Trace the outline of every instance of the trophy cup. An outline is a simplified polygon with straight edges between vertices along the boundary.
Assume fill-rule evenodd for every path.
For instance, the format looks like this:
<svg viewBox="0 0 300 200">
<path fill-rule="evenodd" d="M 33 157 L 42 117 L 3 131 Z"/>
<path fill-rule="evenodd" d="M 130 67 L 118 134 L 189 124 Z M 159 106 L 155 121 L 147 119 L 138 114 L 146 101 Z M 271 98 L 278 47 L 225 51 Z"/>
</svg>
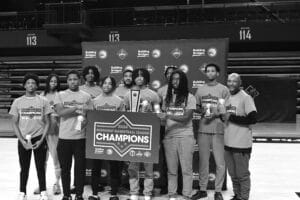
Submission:
<svg viewBox="0 0 300 200">
<path fill-rule="evenodd" d="M 140 90 L 130 90 L 130 111 L 133 112 L 137 112 L 139 111 L 140 103 Z"/>
<path fill-rule="evenodd" d="M 220 98 L 218 102 L 219 102 L 220 107 L 219 108 L 220 114 L 225 114 L 226 113 L 225 104 L 225 99 L 221 98 Z"/>
<path fill-rule="evenodd" d="M 210 111 L 211 107 L 211 105 L 212 104 L 208 103 L 206 105 L 207 110 L 206 108 L 205 116 L 208 117 L 211 115 L 211 109 Z"/>
<path fill-rule="evenodd" d="M 32 146 L 32 144 L 31 140 L 32 136 L 30 135 L 26 135 L 25 138 L 26 139 L 28 144 Z"/>
<path fill-rule="evenodd" d="M 141 112 L 146 112 L 147 110 L 147 106 L 148 108 L 149 102 L 147 100 L 143 100 L 141 106 Z"/>
<path fill-rule="evenodd" d="M 75 129 L 76 130 L 81 131 L 82 122 L 84 121 L 84 117 L 82 115 L 78 115 L 77 118 L 77 123 Z"/>
<path fill-rule="evenodd" d="M 158 114 L 159 113 L 161 113 L 160 105 L 159 104 L 155 104 L 154 107 L 154 112 Z"/>
</svg>

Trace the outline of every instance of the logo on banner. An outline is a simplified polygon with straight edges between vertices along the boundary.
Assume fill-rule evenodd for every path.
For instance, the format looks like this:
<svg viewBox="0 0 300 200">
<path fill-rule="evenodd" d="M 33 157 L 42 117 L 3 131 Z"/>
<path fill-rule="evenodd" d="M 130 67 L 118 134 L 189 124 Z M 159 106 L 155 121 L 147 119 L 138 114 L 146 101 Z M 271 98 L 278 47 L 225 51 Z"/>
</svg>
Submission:
<svg viewBox="0 0 300 200">
<path fill-rule="evenodd" d="M 105 122 L 94 122 L 94 146 L 103 148 L 104 147 L 109 148 L 106 150 L 106 154 L 110 155 L 115 152 L 121 157 L 123 157 L 129 153 L 130 156 L 137 156 L 137 154 L 143 156 L 143 151 L 151 151 L 152 130 L 152 126 L 150 125 L 133 124 L 125 115 L 123 115 L 115 121 L 111 123 Z"/>
<path fill-rule="evenodd" d="M 127 65 L 127 67 L 126 65 L 124 70 L 128 70 L 133 71 L 133 66 L 131 65 Z"/>
<path fill-rule="evenodd" d="M 85 51 L 85 58 L 88 59 L 92 58 L 96 58 L 96 51 Z"/>
<path fill-rule="evenodd" d="M 245 90 L 253 99 L 260 95 L 260 94 L 257 90 L 256 88 L 255 88 L 251 85 L 249 85 Z"/>
<path fill-rule="evenodd" d="M 183 54 L 181 50 L 179 48 L 175 48 L 171 53 L 173 57 L 177 59 Z"/>
<path fill-rule="evenodd" d="M 111 74 L 115 74 L 122 73 L 123 69 L 123 67 L 119 66 L 111 66 L 111 71 L 110 72 Z"/>
<path fill-rule="evenodd" d="M 159 58 L 161 55 L 161 51 L 158 49 L 154 49 L 152 52 L 152 57 L 155 58 Z"/>
<path fill-rule="evenodd" d="M 122 60 L 124 60 L 128 55 L 127 51 L 124 49 L 120 49 L 117 53 L 118 57 Z"/>
<path fill-rule="evenodd" d="M 205 49 L 193 49 L 193 53 L 192 57 L 196 57 L 205 56 Z"/>
<path fill-rule="evenodd" d="M 148 64 L 147 66 L 146 64 L 146 68 L 150 74 L 154 72 L 155 69 L 154 68 L 152 65 Z"/>
<path fill-rule="evenodd" d="M 137 57 L 140 58 L 145 58 L 150 56 L 150 51 L 148 50 L 138 50 L 138 54 Z"/>
<path fill-rule="evenodd" d="M 100 50 L 98 54 L 100 59 L 106 59 L 107 57 L 107 51 L 104 50 Z"/>
<path fill-rule="evenodd" d="M 185 73 L 187 73 L 189 71 L 189 67 L 185 64 L 182 65 L 178 68 Z"/>
<path fill-rule="evenodd" d="M 207 54 L 208 52 L 208 56 L 213 57 L 215 57 L 217 54 L 217 49 L 213 47 L 214 48 L 209 48 Z"/>
</svg>

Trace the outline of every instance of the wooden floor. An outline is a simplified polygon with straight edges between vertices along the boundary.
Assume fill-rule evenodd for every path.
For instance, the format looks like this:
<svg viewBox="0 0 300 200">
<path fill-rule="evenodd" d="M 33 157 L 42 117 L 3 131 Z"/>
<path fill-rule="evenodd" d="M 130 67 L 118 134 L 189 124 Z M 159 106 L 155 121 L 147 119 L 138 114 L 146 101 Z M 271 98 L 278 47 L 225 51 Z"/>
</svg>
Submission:
<svg viewBox="0 0 300 200">
<path fill-rule="evenodd" d="M 300 144 L 260 143 L 255 143 L 253 149 L 252 157 L 250 163 L 252 186 L 250 200 L 296 200 L 300 198 L 294 192 L 300 192 Z M 17 197 L 19 185 L 19 168 L 17 150 L 17 138 L 0 138 L 0 199 L 13 200 Z M 37 195 L 33 195 L 33 191 L 36 187 L 38 185 L 36 176 L 34 163 L 32 161 L 27 189 L 28 193 L 28 200 L 36 200 L 40 197 Z M 50 158 L 49 161 L 47 171 L 47 184 L 50 200 L 60 200 L 62 196 L 53 196 L 51 188 L 54 181 L 54 173 L 52 160 Z M 223 192 L 224 198 L 226 200 L 230 199 L 232 192 L 232 187 L 229 177 L 228 186 L 228 190 Z M 86 186 L 84 196 L 87 197 L 91 192 L 90 186 Z M 101 200 L 107 200 L 110 196 L 106 193 L 103 193 Z M 209 190 L 209 199 L 213 200 L 213 192 Z M 155 197 L 155 200 L 166 199 L 166 196 L 161 196 L 159 197 Z M 128 196 L 122 195 L 120 200 L 125 200 Z"/>
</svg>

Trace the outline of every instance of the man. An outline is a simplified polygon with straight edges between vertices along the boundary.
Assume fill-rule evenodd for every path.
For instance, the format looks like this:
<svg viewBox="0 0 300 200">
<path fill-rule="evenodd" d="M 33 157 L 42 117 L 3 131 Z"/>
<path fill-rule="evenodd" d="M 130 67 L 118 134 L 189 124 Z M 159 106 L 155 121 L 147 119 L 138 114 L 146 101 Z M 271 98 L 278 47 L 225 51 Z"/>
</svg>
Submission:
<svg viewBox="0 0 300 200">
<path fill-rule="evenodd" d="M 180 70 L 176 70 L 171 74 L 166 96 L 163 103 L 163 108 L 166 112 L 166 124 L 164 140 L 163 141 L 168 170 L 168 193 L 170 200 L 176 200 L 177 196 L 178 169 L 179 163 L 181 167 L 183 182 L 182 194 L 185 199 L 190 199 L 192 194 L 193 172 L 193 155 L 195 142 L 192 122 L 193 112 L 196 108 L 196 101 L 194 96 L 189 93 L 188 85 L 188 81 L 185 73 Z"/>
<path fill-rule="evenodd" d="M 79 89 L 80 73 L 74 70 L 67 73 L 67 79 L 68 89 L 64 91 L 59 92 L 56 96 L 54 100 L 55 109 L 60 118 L 59 137 L 58 145 L 57 150 L 60 163 L 61 167 L 61 174 L 63 189 L 63 196 L 62 200 L 71 200 L 70 183 L 70 173 L 72 162 L 72 158 L 74 155 L 75 166 L 74 164 L 75 172 L 75 177 L 76 195 L 75 200 L 83 200 L 82 193 L 83 195 L 83 191 L 85 176 L 85 121 L 84 119 L 87 109 L 92 109 L 91 96 L 85 92 L 80 90 Z"/>
<path fill-rule="evenodd" d="M 98 69 L 94 66 L 86 66 L 83 70 L 82 74 L 85 81 L 85 83 L 78 88 L 83 91 L 84 91 L 89 94 L 90 94 L 92 99 L 93 99 L 102 93 L 102 89 L 97 85 L 99 83 L 100 75 Z"/>
<path fill-rule="evenodd" d="M 168 183 L 167 176 L 167 165 L 165 155 L 164 145 L 161 144 L 160 148 L 159 157 L 159 166 L 161 174 L 160 175 L 161 187 L 160 194 L 163 195 L 168 193 L 168 186 L 167 181 Z M 168 66 L 165 71 L 164 74 L 166 83 L 162 87 L 158 89 L 157 94 L 159 95 L 161 103 L 161 105 L 166 96 L 169 82 L 170 78 L 172 73 L 176 68 L 172 66 Z M 163 123 L 161 124 L 160 133 L 160 141 L 162 142 L 163 139 L 165 135 L 165 124 Z"/>
<path fill-rule="evenodd" d="M 115 95 L 116 95 L 123 99 L 127 92 L 129 92 L 131 87 L 132 87 L 133 83 L 132 78 L 132 71 L 128 69 L 123 72 L 123 78 L 122 80 L 123 84 L 121 84 L 117 87 L 115 91 Z"/>
<path fill-rule="evenodd" d="M 232 180 L 234 196 L 231 200 L 248 200 L 250 191 L 250 179 L 249 162 L 251 154 L 252 148 L 252 134 L 251 125 L 256 123 L 256 119 L 257 111 L 252 97 L 247 94 L 244 90 L 240 89 L 241 85 L 241 78 L 239 74 L 233 73 L 228 76 L 227 84 L 230 92 L 230 96 L 226 104 L 226 109 L 227 113 L 223 117 L 226 124 L 224 140 L 225 146 L 225 159 L 228 169 L 229 174 Z"/>
<path fill-rule="evenodd" d="M 147 87 L 149 83 L 150 79 L 150 74 L 145 68 L 139 68 L 134 70 L 132 75 L 133 81 L 133 88 L 140 91 L 140 99 L 141 105 L 139 109 L 138 107 L 138 112 L 154 112 L 154 105 L 161 103 L 159 97 L 157 93 Z M 130 162 L 128 170 L 129 174 L 130 192 L 131 196 L 130 197 L 131 200 L 137 200 L 139 192 L 139 175 L 140 163 Z M 152 194 L 154 185 L 153 180 L 153 163 L 143 163 L 145 169 L 144 190 L 143 192 L 145 200 L 149 200 L 152 198 Z M 130 110 L 130 91 L 124 96 L 124 104 L 126 110 Z"/>
<path fill-rule="evenodd" d="M 26 74 L 23 80 L 23 85 L 26 91 L 26 94 L 14 100 L 9 113 L 12 115 L 14 133 L 18 136 L 18 147 L 19 161 L 21 170 L 20 175 L 20 191 L 19 200 L 26 200 L 26 189 L 29 173 L 32 151 L 34 154 L 37 173 L 40 191 L 41 191 L 40 200 L 48 200 L 46 192 L 46 185 L 45 166 L 47 150 L 47 144 L 45 138 L 49 128 L 50 120 L 49 114 L 52 112 L 48 101 L 44 98 L 36 94 L 37 89 L 39 85 L 39 80 L 37 75 L 33 74 Z"/>
<path fill-rule="evenodd" d="M 112 77 L 108 76 L 103 78 L 101 85 L 103 93 L 97 97 L 93 101 L 93 105 L 94 109 L 99 110 L 113 111 L 117 111 L 121 110 L 123 104 L 123 100 L 119 97 L 114 94 L 116 86 L 116 80 Z M 122 161 L 109 161 L 110 171 L 110 181 L 112 190 L 111 191 L 111 195 L 110 200 L 119 200 L 119 197 L 117 195 L 118 189 L 120 185 L 120 181 L 122 174 Z M 92 191 L 93 195 L 89 196 L 88 200 L 100 200 L 100 197 L 97 195 L 98 191 L 99 180 L 100 174 L 101 164 L 102 160 L 96 159 L 93 160 L 92 177 Z"/>
<path fill-rule="evenodd" d="M 229 96 L 229 92 L 227 88 L 223 85 L 217 82 L 220 70 L 219 66 L 215 64 L 209 64 L 205 66 L 205 72 L 209 82 L 198 88 L 196 94 L 195 94 L 197 102 L 198 109 L 201 115 L 198 132 L 199 160 L 199 182 L 200 190 L 193 197 L 194 200 L 199 199 L 207 199 L 207 188 L 209 172 L 209 166 L 210 150 L 212 149 L 216 166 L 215 192 L 214 197 L 215 200 L 223 200 L 221 191 L 225 176 L 224 144 L 224 127 L 223 123 L 220 118 L 220 109 L 222 109 L 222 105 Z"/>
</svg>

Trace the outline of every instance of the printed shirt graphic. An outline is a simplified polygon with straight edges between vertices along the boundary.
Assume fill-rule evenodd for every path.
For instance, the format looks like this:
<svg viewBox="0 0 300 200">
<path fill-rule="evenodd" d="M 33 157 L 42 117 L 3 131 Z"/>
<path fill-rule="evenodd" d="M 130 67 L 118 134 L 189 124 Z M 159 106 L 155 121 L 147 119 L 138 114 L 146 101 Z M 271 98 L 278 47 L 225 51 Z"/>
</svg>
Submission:
<svg viewBox="0 0 300 200">
<path fill-rule="evenodd" d="M 225 145 L 229 147 L 240 148 L 248 148 L 252 147 L 252 133 L 251 126 L 244 125 L 240 125 L 230 122 L 229 122 L 225 129 L 224 141 Z M 256 108 L 253 100 L 251 96 L 248 95 L 245 91 L 241 90 L 237 94 L 230 96 L 227 102 L 226 103 L 226 111 L 238 116 L 244 116 L 248 115 L 251 111 L 256 111 Z"/>
<path fill-rule="evenodd" d="M 146 88 L 141 90 L 140 91 L 140 106 L 139 110 L 141 111 L 142 105 L 141 105 L 144 100 L 146 100 L 149 104 L 148 110 L 145 112 L 153 112 L 153 106 L 154 104 L 158 104 L 160 103 L 160 99 L 157 93 L 152 90 L 148 88 Z M 130 106 L 130 101 L 131 97 L 130 96 L 130 92 L 129 92 L 125 95 L 124 100 L 124 104 L 128 109 Z"/>
<path fill-rule="evenodd" d="M 102 94 L 100 95 L 94 99 L 93 98 L 93 103 L 94 109 L 99 110 L 112 111 L 116 111 L 120 110 L 120 109 L 122 105 L 123 100 L 119 97 L 118 96 L 113 94 L 112 96 L 105 96 Z"/>
<path fill-rule="evenodd" d="M 59 92 L 56 92 L 52 93 L 47 93 L 45 96 L 43 92 L 41 95 L 41 96 L 47 99 L 50 105 L 51 111 L 52 109 L 51 117 L 58 117 L 58 116 L 55 111 L 54 108 L 54 101 L 55 97 L 58 93 Z M 51 122 L 48 132 L 48 134 L 58 134 L 59 128 L 57 124 L 52 124 Z"/>
<path fill-rule="evenodd" d="M 219 83 L 213 86 L 210 86 L 206 84 L 198 88 L 196 93 L 195 95 L 197 104 L 202 106 L 200 107 L 205 108 L 206 108 L 208 103 L 209 104 L 211 105 L 210 109 L 211 111 L 215 110 L 219 113 L 222 108 L 224 111 L 224 105 L 219 104 L 219 99 L 223 99 L 226 101 L 229 97 L 230 93 L 226 86 L 223 85 Z M 198 132 L 201 133 L 219 134 L 223 134 L 224 132 L 224 125 L 220 119 L 218 118 L 212 119 L 208 119 L 204 117 L 201 117 Z"/>
<path fill-rule="evenodd" d="M 114 93 L 116 95 L 123 99 L 124 99 L 125 95 L 130 91 L 130 89 L 124 86 L 121 86 L 117 87 Z"/>
<path fill-rule="evenodd" d="M 22 96 L 14 100 L 9 113 L 10 114 L 14 116 L 18 117 L 18 125 L 22 135 L 24 137 L 27 135 L 32 135 L 32 137 L 36 137 L 42 135 L 45 125 L 45 116 L 51 113 L 52 112 L 48 101 L 44 98 L 38 95 L 31 97 Z"/>
<path fill-rule="evenodd" d="M 186 123 L 176 122 L 176 121 L 169 119 L 166 120 L 166 134 L 165 138 L 176 137 L 194 136 L 193 135 L 193 131 L 192 118 Z M 181 106 L 171 106 L 175 104 L 174 103 L 176 96 L 174 95 L 173 101 L 169 107 L 166 107 L 165 101 L 164 97 L 163 106 L 163 110 L 170 114 L 177 115 L 183 115 L 186 109 L 187 110 L 195 110 L 196 108 L 196 101 L 195 97 L 191 94 L 189 93 L 188 97 L 187 102 L 183 102 Z M 174 128 L 169 128 L 172 127 Z"/>
<path fill-rule="evenodd" d="M 92 87 L 90 87 L 84 84 L 84 85 L 79 86 L 79 89 L 89 94 L 89 96 L 90 94 L 92 99 L 93 99 L 97 97 L 98 95 L 102 94 L 103 91 L 102 91 L 101 87 L 100 87 L 96 85 Z"/>
<path fill-rule="evenodd" d="M 85 92 L 81 90 L 74 92 L 68 89 L 60 92 L 55 96 L 54 105 L 58 104 L 62 104 L 65 108 L 68 108 L 80 105 L 81 106 L 85 106 L 89 109 L 92 109 L 92 103 L 91 96 Z M 75 129 L 77 122 L 78 124 L 77 115 L 73 115 L 75 116 L 60 117 L 59 138 L 64 139 L 81 139 L 85 138 L 85 128 L 84 128 L 80 131 L 79 131 Z"/>
</svg>

